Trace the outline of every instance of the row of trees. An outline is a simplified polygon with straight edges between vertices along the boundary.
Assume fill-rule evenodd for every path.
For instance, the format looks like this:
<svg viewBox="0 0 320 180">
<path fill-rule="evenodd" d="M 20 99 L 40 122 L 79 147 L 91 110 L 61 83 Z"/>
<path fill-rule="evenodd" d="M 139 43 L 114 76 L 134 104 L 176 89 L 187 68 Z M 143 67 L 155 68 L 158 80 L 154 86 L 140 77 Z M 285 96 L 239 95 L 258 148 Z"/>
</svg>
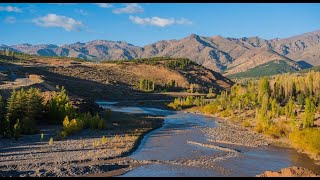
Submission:
<svg viewBox="0 0 320 180">
<path fill-rule="evenodd" d="M 188 59 L 178 59 L 176 60 L 166 61 L 165 64 L 166 67 L 174 70 L 185 70 L 188 66 L 189 65 L 193 64 L 194 66 L 195 64 L 195 63 Z"/>
<path fill-rule="evenodd" d="M 194 106 L 203 106 L 208 103 L 204 100 L 204 96 L 197 97 L 191 96 L 187 96 L 185 97 L 179 97 L 174 99 L 174 101 L 168 104 L 168 107 L 179 110 L 183 108 Z"/>
<path fill-rule="evenodd" d="M 309 128 L 314 126 L 315 113 L 320 111 L 319 101 L 320 95 L 320 73 L 312 71 L 306 74 L 290 74 L 278 75 L 273 78 L 264 77 L 256 81 L 249 81 L 244 85 L 236 84 L 228 91 L 224 91 L 219 95 L 217 96 L 217 100 L 206 106 L 203 110 L 208 113 L 219 113 L 225 116 L 231 116 L 236 113 L 240 114 L 251 110 L 255 111 L 255 118 L 256 130 L 260 132 L 269 132 L 271 128 L 272 130 L 284 119 L 283 123 L 289 123 L 291 128 L 284 131 L 290 132 L 295 129 L 299 129 Z"/>
<path fill-rule="evenodd" d="M 143 91 L 154 91 L 155 89 L 155 82 L 150 80 L 144 79 L 140 79 L 139 84 L 139 89 Z"/>
</svg>

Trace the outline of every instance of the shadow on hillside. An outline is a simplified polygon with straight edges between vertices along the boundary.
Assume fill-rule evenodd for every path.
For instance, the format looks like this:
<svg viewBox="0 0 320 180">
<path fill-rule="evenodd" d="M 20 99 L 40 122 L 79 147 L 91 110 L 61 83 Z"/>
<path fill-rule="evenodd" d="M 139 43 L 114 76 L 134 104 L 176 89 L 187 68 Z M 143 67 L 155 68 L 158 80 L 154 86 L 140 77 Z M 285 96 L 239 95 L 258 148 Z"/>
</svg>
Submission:
<svg viewBox="0 0 320 180">
<path fill-rule="evenodd" d="M 226 88 L 232 87 L 231 86 L 235 83 L 229 79 L 225 77 L 219 73 L 210 69 L 204 67 L 205 70 L 212 74 L 215 79 L 209 78 L 212 81 L 210 82 L 206 81 L 201 77 L 209 77 L 211 76 L 206 73 L 208 72 L 202 71 L 195 73 L 197 74 L 193 74 L 189 73 L 191 69 L 187 69 L 187 74 L 184 75 L 190 83 L 194 83 L 199 84 L 205 87 L 210 87 L 213 85 L 214 89 L 215 87 L 216 92 L 220 92 Z M 192 69 L 191 70 L 192 72 Z M 220 82 L 217 82 L 218 81 Z"/>
<path fill-rule="evenodd" d="M 147 93 L 133 89 L 127 84 L 122 83 L 112 84 L 104 84 L 96 81 L 78 78 L 78 77 L 69 76 L 51 72 L 45 67 L 25 67 L 20 70 L 32 74 L 43 75 L 45 80 L 54 86 L 57 85 L 64 86 L 68 92 L 81 98 L 89 100 L 94 101 L 98 99 L 100 100 L 111 101 L 132 100 L 139 99 L 168 99 L 168 98 L 172 99 L 172 97 L 164 95 L 155 94 Z"/>
<path fill-rule="evenodd" d="M 313 67 L 313 66 L 305 61 L 297 61 L 297 65 L 298 64 L 304 69 Z"/>
</svg>

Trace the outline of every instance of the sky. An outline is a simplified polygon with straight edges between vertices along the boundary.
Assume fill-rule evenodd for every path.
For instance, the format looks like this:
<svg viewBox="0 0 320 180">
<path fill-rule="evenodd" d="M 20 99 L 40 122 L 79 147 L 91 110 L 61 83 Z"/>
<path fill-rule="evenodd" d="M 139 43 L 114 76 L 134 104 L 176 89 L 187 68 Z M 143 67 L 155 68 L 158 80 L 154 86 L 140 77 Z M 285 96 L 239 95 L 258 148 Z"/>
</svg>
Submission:
<svg viewBox="0 0 320 180">
<path fill-rule="evenodd" d="M 258 36 L 265 39 L 284 38 L 316 30 L 320 30 L 320 4 L 314 3 L 308 3 L 304 4 L 298 3 L 237 3 L 138 3 L 28 3 L 0 3 L 0 44 L 10 45 L 26 43 L 33 44 L 54 44 L 59 45 L 98 40 L 125 41 L 133 45 L 142 46 L 162 40 L 179 39 L 183 38 L 192 34 L 209 37 L 219 35 L 225 37 L 231 37 L 236 38 Z"/>
</svg>

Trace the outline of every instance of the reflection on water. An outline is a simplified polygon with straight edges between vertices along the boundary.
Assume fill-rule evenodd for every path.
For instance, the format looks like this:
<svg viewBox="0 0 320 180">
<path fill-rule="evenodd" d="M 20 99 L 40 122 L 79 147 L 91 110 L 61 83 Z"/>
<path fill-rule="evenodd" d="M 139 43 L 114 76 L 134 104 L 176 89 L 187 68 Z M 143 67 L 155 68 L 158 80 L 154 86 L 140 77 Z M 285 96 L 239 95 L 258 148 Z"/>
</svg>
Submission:
<svg viewBox="0 0 320 180">
<path fill-rule="evenodd" d="M 270 146 L 257 148 L 250 148 L 242 146 L 232 145 L 226 145 L 227 148 L 232 148 L 239 151 L 238 155 L 234 157 L 224 159 L 221 161 L 214 161 L 215 157 L 222 156 L 227 153 L 219 150 L 204 147 L 188 143 L 187 141 L 191 141 L 199 143 L 212 144 L 212 142 L 207 141 L 207 137 L 201 130 L 201 128 L 214 127 L 216 123 L 210 118 L 205 116 L 194 114 L 143 107 L 127 107 L 115 106 L 111 103 L 99 102 L 100 107 L 111 109 L 114 111 L 130 113 L 141 113 L 159 115 L 165 116 L 165 123 L 162 127 L 150 133 L 144 137 L 140 145 L 136 151 L 129 156 L 138 160 L 154 160 L 162 163 L 146 165 L 135 169 L 122 176 L 254 176 L 268 170 L 272 170 L 277 171 L 283 168 L 295 165 L 307 168 L 320 174 L 320 167 L 315 165 L 314 161 L 309 158 L 305 155 L 297 152 L 291 149 L 274 147 Z M 224 169 L 229 173 L 219 170 Z"/>
</svg>

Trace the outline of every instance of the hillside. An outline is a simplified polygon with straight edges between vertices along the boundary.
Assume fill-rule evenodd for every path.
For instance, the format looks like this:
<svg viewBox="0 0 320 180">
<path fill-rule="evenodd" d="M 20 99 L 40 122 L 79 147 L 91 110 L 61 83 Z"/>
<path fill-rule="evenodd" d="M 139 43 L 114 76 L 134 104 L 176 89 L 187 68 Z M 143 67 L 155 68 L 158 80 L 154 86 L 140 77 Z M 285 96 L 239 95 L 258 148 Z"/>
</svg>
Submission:
<svg viewBox="0 0 320 180">
<path fill-rule="evenodd" d="M 295 66 L 289 61 L 280 60 L 276 60 L 274 61 L 268 62 L 264 64 L 257 66 L 244 72 L 237 73 L 229 75 L 226 76 L 229 78 L 242 78 L 257 77 L 270 76 L 274 75 L 279 74 L 290 72 L 296 72 L 300 70 L 301 70 L 300 66 Z"/>
<path fill-rule="evenodd" d="M 48 83 L 52 88 L 57 85 L 64 86 L 75 96 L 81 98 L 116 100 L 123 99 L 138 99 L 167 98 L 161 93 L 168 92 L 175 92 L 188 93 L 192 87 L 193 92 L 208 93 L 209 88 L 213 88 L 213 92 L 218 92 L 226 88 L 230 88 L 233 82 L 218 73 L 198 65 L 187 59 L 176 59 L 160 58 L 129 61 L 114 61 L 107 63 L 78 62 L 68 58 L 54 58 L 34 56 L 29 56 L 28 58 L 20 61 L 20 63 L 15 63 L 15 70 L 22 75 L 27 74 L 34 74 L 43 78 L 46 85 L 39 84 L 35 86 L 46 89 Z M 150 90 L 146 89 L 141 89 L 140 84 L 142 80 L 144 83 L 149 82 Z M 154 85 L 154 89 L 150 88 Z"/>
<path fill-rule="evenodd" d="M 292 60 L 296 62 L 303 68 L 313 66 L 320 65 L 320 55 L 318 50 L 320 46 L 320 31 L 316 31 L 282 39 L 277 38 L 269 40 L 263 39 L 259 37 L 227 38 L 220 36 L 206 37 L 193 34 L 179 40 L 163 40 L 141 47 L 137 46 L 121 41 L 96 40 L 83 43 L 78 42 L 73 44 L 68 44 L 59 46 L 50 44 L 35 45 L 25 44 L 8 46 L 4 45 L 0 46 L 2 50 L 8 48 L 13 51 L 44 56 L 56 56 L 75 57 L 95 61 L 112 60 L 129 59 L 159 57 L 188 58 L 193 61 L 217 72 L 223 72 L 227 74 L 232 74 L 239 73 L 274 60 Z"/>
</svg>

